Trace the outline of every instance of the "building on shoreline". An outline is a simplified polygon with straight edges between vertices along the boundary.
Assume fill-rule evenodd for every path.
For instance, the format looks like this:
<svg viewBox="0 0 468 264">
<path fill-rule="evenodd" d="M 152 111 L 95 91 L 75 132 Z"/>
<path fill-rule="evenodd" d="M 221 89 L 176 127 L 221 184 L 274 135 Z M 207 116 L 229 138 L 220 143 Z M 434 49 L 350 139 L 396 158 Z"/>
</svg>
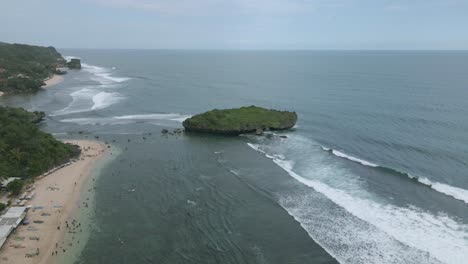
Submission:
<svg viewBox="0 0 468 264">
<path fill-rule="evenodd" d="M 0 250 L 8 237 L 16 228 L 23 220 L 25 217 L 27 208 L 25 207 L 11 207 L 4 215 L 0 216 Z"/>
<path fill-rule="evenodd" d="M 6 188 L 9 183 L 15 180 L 21 180 L 21 178 L 15 177 L 11 177 L 9 178 L 8 178 L 4 180 L 1 182 L 0 183 L 0 189 L 5 188 Z"/>
</svg>

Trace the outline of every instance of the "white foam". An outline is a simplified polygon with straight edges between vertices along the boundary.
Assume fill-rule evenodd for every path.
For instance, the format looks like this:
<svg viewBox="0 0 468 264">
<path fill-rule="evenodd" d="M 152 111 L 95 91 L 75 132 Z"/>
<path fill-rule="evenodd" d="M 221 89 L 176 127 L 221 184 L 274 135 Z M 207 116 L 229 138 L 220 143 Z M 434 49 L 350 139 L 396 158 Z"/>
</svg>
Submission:
<svg viewBox="0 0 468 264">
<path fill-rule="evenodd" d="M 181 122 L 191 115 L 185 115 L 172 113 L 164 114 L 150 114 L 128 115 L 111 117 L 91 118 L 72 118 L 59 120 L 62 122 L 69 122 L 83 125 L 87 124 L 96 125 L 107 125 L 128 124 L 135 123 L 141 120 L 165 120 L 170 121 Z"/>
<path fill-rule="evenodd" d="M 147 120 L 151 119 L 160 120 L 171 120 L 175 121 L 182 122 L 186 119 L 191 117 L 191 115 L 185 115 L 173 113 L 156 113 L 154 114 L 144 114 L 132 115 L 118 116 L 114 118 L 118 119 L 122 119 L 141 120 Z"/>
<path fill-rule="evenodd" d="M 95 95 L 96 91 L 93 91 L 92 86 L 84 86 L 78 88 L 82 88 L 76 91 L 71 93 L 70 95 L 72 98 L 72 102 L 66 107 L 57 111 L 53 112 L 50 116 L 54 116 L 63 115 L 82 112 L 88 111 L 91 109 L 92 105 L 91 98 Z"/>
<path fill-rule="evenodd" d="M 64 56 L 64 58 L 66 61 L 70 61 L 72 59 L 80 59 L 80 57 L 72 56 Z"/>
<path fill-rule="evenodd" d="M 332 152 L 334 155 L 339 157 L 347 159 L 352 161 L 357 162 L 363 165 L 373 167 L 377 167 L 379 166 L 375 164 L 362 159 L 361 159 L 351 156 L 339 151 L 333 149 Z"/>
<path fill-rule="evenodd" d="M 62 122 L 73 123 L 81 125 L 115 125 L 130 124 L 133 122 L 130 120 L 118 120 L 111 118 L 67 118 L 69 119 L 65 119 L 59 120 Z"/>
<path fill-rule="evenodd" d="M 451 186 L 443 183 L 432 181 L 425 177 L 417 177 L 409 175 L 407 176 L 412 179 L 416 178 L 419 182 L 428 186 L 436 191 L 452 197 L 463 202 L 468 204 L 468 190 L 463 189 L 458 187 Z M 340 157 L 353 161 L 357 162 L 363 165 L 372 167 L 377 168 L 375 167 L 380 167 L 384 168 L 384 167 L 355 157 L 351 156 L 339 151 L 329 148 L 321 146 L 322 150 L 329 151 L 331 150 L 334 155 Z"/>
<path fill-rule="evenodd" d="M 424 177 L 418 177 L 417 179 L 419 182 L 429 186 L 433 189 L 439 192 L 455 198 L 455 199 L 463 201 L 463 202 L 468 204 L 468 190 L 437 182 L 433 182 L 428 179 Z"/>
<path fill-rule="evenodd" d="M 88 64 L 84 63 L 82 63 L 82 70 L 83 70 L 92 74 L 91 80 L 92 79 L 103 84 L 119 83 L 127 81 L 131 79 L 131 78 L 124 77 L 120 77 L 112 76 L 112 69 L 108 69 L 106 68 Z"/>
<path fill-rule="evenodd" d="M 446 263 L 464 263 L 468 257 L 468 230 L 468 225 L 460 223 L 446 215 L 434 215 L 415 207 L 398 207 L 388 204 L 383 204 L 374 200 L 357 197 L 344 190 L 331 187 L 323 182 L 300 175 L 294 171 L 294 162 L 276 158 L 271 155 L 268 155 L 295 180 L 319 192 L 357 218 L 372 225 L 368 227 L 345 215 L 339 217 L 333 216 L 317 216 L 316 214 L 327 214 L 326 209 L 311 213 L 311 204 L 318 203 L 313 199 L 309 204 L 305 199 L 309 193 L 284 198 L 281 203 L 301 224 L 308 231 L 311 236 L 342 263 L 436 263 L 435 258 Z M 262 153 L 268 154 L 260 145 L 248 143 L 250 147 Z M 327 219 L 323 222 L 311 221 L 316 217 L 322 217 Z M 301 173 L 312 174 L 317 173 L 318 169 L 312 169 Z M 410 247 L 406 248 L 392 239 L 400 242 Z M 374 225 L 377 229 L 372 231 Z M 341 171 L 335 171 L 338 175 Z M 366 192 L 364 188 L 360 192 Z"/>
<path fill-rule="evenodd" d="M 50 116 L 57 116 L 91 111 L 96 110 L 103 109 L 119 102 L 126 99 L 118 93 L 102 92 L 99 87 L 93 86 L 85 86 L 69 95 L 72 97 L 72 102 L 66 107 L 57 111 L 53 112 Z"/>
<path fill-rule="evenodd" d="M 106 108 L 121 101 L 125 99 L 125 98 L 120 95 L 119 93 L 113 92 L 114 93 L 106 92 L 99 92 L 99 93 L 95 95 L 92 98 L 92 102 L 93 100 L 94 104 L 91 108 L 91 110 L 97 110 L 101 109 Z"/>
</svg>

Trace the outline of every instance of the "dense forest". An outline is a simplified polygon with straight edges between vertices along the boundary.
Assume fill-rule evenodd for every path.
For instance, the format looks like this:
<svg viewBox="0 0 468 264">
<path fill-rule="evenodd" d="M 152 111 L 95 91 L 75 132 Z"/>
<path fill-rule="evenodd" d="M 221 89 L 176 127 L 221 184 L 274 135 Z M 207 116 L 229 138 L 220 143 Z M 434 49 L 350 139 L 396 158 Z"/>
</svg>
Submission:
<svg viewBox="0 0 468 264">
<path fill-rule="evenodd" d="M 58 51 L 53 47 L 44 47 L 19 44 L 9 44 L 0 42 L 0 91 L 7 94 L 34 92 L 44 85 L 44 80 L 52 75 L 56 73 L 64 73 L 56 70 L 59 67 L 63 67 L 66 65 L 66 61 Z"/>
<path fill-rule="evenodd" d="M 292 128 L 297 123 L 297 115 L 295 112 L 281 111 L 254 106 L 220 110 L 216 109 L 187 118 L 183 123 L 183 125 L 187 131 L 203 132 L 228 135 L 238 135 L 244 133 L 250 133 L 255 132 L 258 134 L 262 134 L 264 130 L 280 130 Z"/>
<path fill-rule="evenodd" d="M 70 144 L 66 144 L 57 140 L 51 135 L 41 131 L 37 126 L 44 116 L 43 112 L 28 112 L 20 108 L 0 107 L 0 178 L 11 177 L 15 177 L 26 178 L 39 175 L 58 165 L 62 164 L 75 157 L 78 157 L 80 153 L 79 147 Z"/>
</svg>

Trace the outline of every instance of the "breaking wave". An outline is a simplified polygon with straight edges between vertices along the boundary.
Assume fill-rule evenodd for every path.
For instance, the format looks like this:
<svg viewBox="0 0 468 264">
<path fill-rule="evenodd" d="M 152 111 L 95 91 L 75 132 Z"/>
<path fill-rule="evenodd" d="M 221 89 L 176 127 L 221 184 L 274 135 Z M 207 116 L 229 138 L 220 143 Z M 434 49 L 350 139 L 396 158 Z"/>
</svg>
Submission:
<svg viewBox="0 0 468 264">
<path fill-rule="evenodd" d="M 458 222 L 454 219 L 444 214 L 432 214 L 414 206 L 400 207 L 380 201 L 372 196 L 362 197 L 354 194 L 366 192 L 365 189 L 353 187 L 353 190 L 333 187 L 319 179 L 323 177 L 329 178 L 339 174 L 346 174 L 344 170 L 324 163 L 318 167 L 305 169 L 297 169 L 294 161 L 287 159 L 287 155 L 282 157 L 262 145 L 249 143 L 250 147 L 268 157 L 297 181 L 321 194 L 346 211 L 342 212 L 337 209 L 326 209 L 320 208 L 325 202 L 313 191 L 301 191 L 280 195 L 279 202 L 301 225 L 317 243 L 323 247 L 333 256 L 342 263 L 461 263 L 468 258 L 468 251 L 462 249 L 468 248 L 468 242 L 465 238 L 468 232 L 468 225 Z M 309 160 L 316 165 L 315 160 Z"/>
<path fill-rule="evenodd" d="M 114 76 L 113 73 L 114 67 L 110 69 L 98 66 L 82 63 L 82 71 L 87 75 L 86 77 L 99 83 L 98 85 L 89 85 L 78 87 L 74 87 L 70 95 L 72 99 L 71 103 L 63 109 L 54 112 L 49 116 L 54 116 L 71 114 L 103 109 L 120 102 L 126 98 L 122 94 L 115 92 L 110 92 L 109 89 L 120 86 L 120 83 L 130 80 L 130 78 Z M 79 57 L 69 56 L 65 56 L 65 59 L 68 60 Z"/>
<path fill-rule="evenodd" d="M 131 79 L 132 78 L 124 77 L 120 77 L 112 76 L 112 69 L 108 69 L 106 68 L 88 64 L 84 63 L 82 63 L 82 70 L 83 70 L 92 74 L 92 75 L 91 79 L 100 83 L 103 84 L 119 83 L 127 81 Z"/>
<path fill-rule="evenodd" d="M 57 116 L 85 112 L 102 109 L 106 108 L 121 101 L 125 99 L 121 94 L 114 92 L 105 92 L 100 90 L 93 86 L 83 86 L 85 87 L 80 87 L 81 89 L 71 93 L 72 100 L 70 104 L 66 107 L 57 111 L 53 112 L 50 116 Z"/>
<path fill-rule="evenodd" d="M 468 190 L 452 186 L 442 183 L 432 181 L 425 177 L 414 176 L 408 173 L 402 172 L 395 169 L 383 166 L 378 165 L 371 162 L 348 155 L 340 151 L 325 147 L 322 146 L 321 148 L 326 151 L 338 157 L 342 158 L 362 164 L 362 165 L 372 167 L 381 170 L 388 171 L 394 174 L 407 177 L 435 190 L 436 191 L 462 201 L 468 204 Z"/>
<path fill-rule="evenodd" d="M 82 125 L 115 125 L 137 123 L 153 123 L 153 121 L 164 121 L 183 122 L 187 118 L 191 117 L 190 115 L 186 115 L 173 113 L 157 113 L 153 114 L 147 114 L 129 115 L 109 117 L 89 118 L 72 118 L 59 120 L 62 122 L 67 122 L 74 123 Z M 159 125 L 161 123 L 155 123 Z"/>
<path fill-rule="evenodd" d="M 121 96 L 119 93 L 113 92 L 112 93 L 108 92 L 99 92 L 99 93 L 95 95 L 92 98 L 93 103 L 94 101 L 93 107 L 92 105 L 91 110 L 96 110 L 106 108 L 121 101 L 125 99 L 125 97 Z"/>
</svg>

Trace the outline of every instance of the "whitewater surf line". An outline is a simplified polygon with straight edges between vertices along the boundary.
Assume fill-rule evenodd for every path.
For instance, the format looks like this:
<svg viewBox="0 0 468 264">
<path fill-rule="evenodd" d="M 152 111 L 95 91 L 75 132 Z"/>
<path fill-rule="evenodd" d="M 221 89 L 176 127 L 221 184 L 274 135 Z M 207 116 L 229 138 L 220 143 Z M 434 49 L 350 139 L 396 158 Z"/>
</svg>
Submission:
<svg viewBox="0 0 468 264">
<path fill-rule="evenodd" d="M 468 190 L 463 189 L 458 187 L 451 186 L 443 183 L 432 181 L 425 177 L 415 176 L 408 173 L 402 172 L 398 170 L 384 166 L 378 165 L 368 161 L 358 158 L 352 156 L 340 151 L 322 146 L 321 147 L 322 149 L 338 157 L 342 158 L 362 164 L 362 165 L 378 169 L 386 170 L 399 175 L 405 176 L 422 184 L 440 193 L 450 196 L 467 204 L 468 204 Z"/>
<path fill-rule="evenodd" d="M 415 207 L 400 207 L 389 204 L 381 204 L 375 201 L 350 195 L 347 191 L 334 188 L 320 181 L 307 178 L 295 171 L 293 161 L 281 158 L 266 151 L 258 144 L 246 143 L 252 148 L 269 158 L 293 178 L 304 185 L 311 188 L 320 193 L 345 210 L 349 215 L 341 213 L 338 217 L 336 212 L 319 209 L 313 209 L 318 211 L 310 211 L 312 207 L 323 203 L 313 192 L 307 193 L 302 192 L 296 196 L 289 195 L 280 198 L 280 203 L 304 228 L 316 242 L 320 244 L 342 263 L 438 263 L 442 262 L 451 264 L 461 263 L 468 258 L 468 253 L 460 249 L 468 247 L 468 243 L 465 239 L 465 233 L 461 230 L 468 230 L 468 226 L 453 219 L 444 214 L 434 215 Z M 365 221 L 364 223 L 357 220 L 352 217 Z M 314 218 L 326 218 L 315 221 Z"/>
</svg>

